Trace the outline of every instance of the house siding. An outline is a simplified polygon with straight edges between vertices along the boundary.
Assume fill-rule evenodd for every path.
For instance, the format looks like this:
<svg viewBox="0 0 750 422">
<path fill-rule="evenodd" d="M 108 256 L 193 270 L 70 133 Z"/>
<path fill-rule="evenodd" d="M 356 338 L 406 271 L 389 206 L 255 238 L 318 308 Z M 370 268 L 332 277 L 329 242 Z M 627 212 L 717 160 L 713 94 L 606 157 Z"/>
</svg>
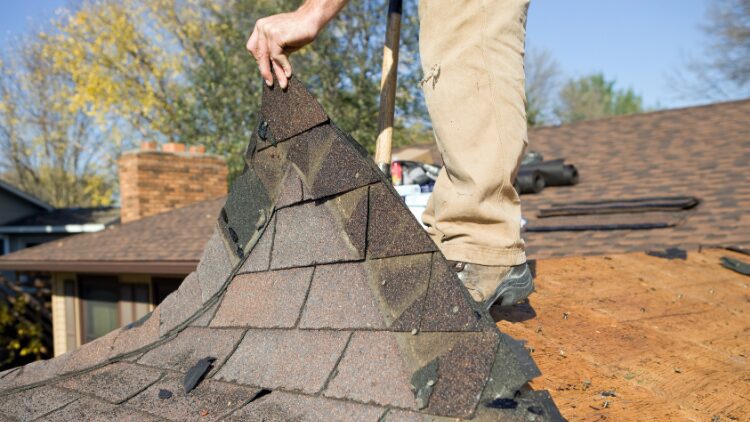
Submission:
<svg viewBox="0 0 750 422">
<path fill-rule="evenodd" d="M 54 356 L 58 356 L 76 348 L 83 344 L 82 317 L 79 279 L 85 274 L 56 272 L 52 274 L 52 316 Z M 148 289 L 148 303 L 130 301 L 120 295 L 119 307 L 122 323 L 126 324 L 138 319 L 144 314 L 153 310 L 155 305 L 152 300 L 154 296 L 154 285 L 153 278 L 159 278 L 164 276 L 154 276 L 147 274 L 119 274 L 116 281 L 122 288 L 131 285 L 146 285 Z M 72 297 L 65 294 L 65 281 L 72 282 L 75 287 L 75 293 Z"/>
</svg>

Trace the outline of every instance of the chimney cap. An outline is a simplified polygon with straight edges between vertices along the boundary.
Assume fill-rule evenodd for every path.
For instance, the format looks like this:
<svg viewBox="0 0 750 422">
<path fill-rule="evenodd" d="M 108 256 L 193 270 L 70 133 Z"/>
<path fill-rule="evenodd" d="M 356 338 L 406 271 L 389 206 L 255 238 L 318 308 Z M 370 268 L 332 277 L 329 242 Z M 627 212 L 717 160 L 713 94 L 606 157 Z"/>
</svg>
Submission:
<svg viewBox="0 0 750 422">
<path fill-rule="evenodd" d="M 189 147 L 189 150 L 190 154 L 199 155 L 204 155 L 206 151 L 206 147 L 203 145 L 193 145 Z"/>
<path fill-rule="evenodd" d="M 184 153 L 186 150 L 186 145 L 182 143 L 177 143 L 171 142 L 169 143 L 165 143 L 162 147 L 162 152 L 179 153 Z"/>
<path fill-rule="evenodd" d="M 143 151 L 156 151 L 158 145 L 156 141 L 142 141 L 140 145 L 140 150 Z"/>
</svg>

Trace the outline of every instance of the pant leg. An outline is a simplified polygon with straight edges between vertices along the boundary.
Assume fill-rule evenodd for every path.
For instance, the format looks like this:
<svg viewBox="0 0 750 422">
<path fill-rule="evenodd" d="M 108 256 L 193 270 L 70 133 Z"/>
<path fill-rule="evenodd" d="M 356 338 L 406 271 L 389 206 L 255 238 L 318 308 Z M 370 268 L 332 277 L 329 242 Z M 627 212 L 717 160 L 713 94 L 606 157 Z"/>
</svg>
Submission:
<svg viewBox="0 0 750 422">
<path fill-rule="evenodd" d="M 513 185 L 527 141 L 524 64 L 525 24 L 529 0 L 420 0 L 420 54 L 426 78 L 423 88 L 436 139 L 444 164 L 423 217 L 428 232 L 448 259 L 488 265 L 517 265 L 526 262 L 524 243 L 520 236 L 521 203 Z"/>
</svg>

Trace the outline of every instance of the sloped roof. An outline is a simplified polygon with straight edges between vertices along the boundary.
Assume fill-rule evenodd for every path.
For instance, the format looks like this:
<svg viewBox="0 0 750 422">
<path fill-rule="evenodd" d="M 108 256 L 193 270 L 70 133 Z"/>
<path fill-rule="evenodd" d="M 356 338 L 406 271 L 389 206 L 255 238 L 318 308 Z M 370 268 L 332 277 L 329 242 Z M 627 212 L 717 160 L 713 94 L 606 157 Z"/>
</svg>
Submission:
<svg viewBox="0 0 750 422">
<path fill-rule="evenodd" d="M 561 418 L 548 393 L 521 388 L 540 373 L 520 343 L 499 332 L 489 314 L 475 306 L 443 257 L 361 148 L 329 122 L 324 111 L 295 79 L 286 92 L 265 88 L 262 109 L 266 121 L 248 146 L 246 171 L 238 178 L 220 214 L 197 270 L 148 317 L 59 357 L 0 374 L 0 413 L 23 419 L 42 417 L 46 420 L 97 419 L 129 419 L 214 420 L 224 416 L 232 420 L 422 420 L 430 415 L 477 420 L 555 420 Z M 195 364 L 212 362 L 202 381 L 187 395 L 183 385 L 187 373 L 196 380 Z M 184 221 L 183 230 L 192 230 L 194 225 Z"/>
<path fill-rule="evenodd" d="M 109 225 L 119 220 L 119 208 L 110 206 L 106 207 L 89 207 L 67 208 L 57 208 L 50 211 L 37 214 L 19 219 L 5 224 L 5 226 L 52 226 L 94 224 Z"/>
<path fill-rule="evenodd" d="M 0 179 L 0 189 L 2 189 L 13 194 L 14 195 L 44 210 L 52 210 L 53 208 L 51 205 L 32 195 L 23 191 L 8 183 Z"/>
<path fill-rule="evenodd" d="M 213 230 L 213 223 L 225 199 L 221 199 L 201 202 L 168 212 L 144 218 L 130 223 L 112 226 L 100 232 L 68 237 L 50 242 L 0 257 L 0 268 L 19 270 L 74 271 L 150 273 L 186 274 L 194 270 L 205 245 Z"/>
<path fill-rule="evenodd" d="M 522 211 L 530 226 L 541 223 L 536 214 L 540 208 L 553 203 L 668 196 L 695 196 L 701 199 L 701 205 L 694 210 L 679 216 L 680 222 L 676 227 L 650 230 L 626 230 L 604 231 L 525 233 L 528 255 L 533 258 L 639 251 L 677 246 L 692 249 L 707 245 L 722 246 L 750 241 L 750 153 L 750 100 L 745 100 L 601 119 L 533 129 L 529 133 L 529 149 L 543 153 L 545 159 L 564 158 L 578 168 L 581 182 L 576 186 L 547 188 L 539 194 L 522 196 Z M 593 218 L 582 218 L 578 223 L 593 222 Z M 424 147 L 437 152 L 433 144 Z"/>
</svg>

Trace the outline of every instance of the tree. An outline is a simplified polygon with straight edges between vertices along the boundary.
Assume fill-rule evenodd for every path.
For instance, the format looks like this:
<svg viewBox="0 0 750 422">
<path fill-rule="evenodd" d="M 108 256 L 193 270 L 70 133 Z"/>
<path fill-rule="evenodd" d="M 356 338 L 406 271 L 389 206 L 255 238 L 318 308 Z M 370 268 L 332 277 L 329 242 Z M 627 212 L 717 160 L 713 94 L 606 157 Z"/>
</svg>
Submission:
<svg viewBox="0 0 750 422">
<path fill-rule="evenodd" d="M 750 0 L 713 0 L 707 11 L 707 24 L 703 26 L 703 31 L 707 39 L 707 43 L 700 58 L 688 59 L 683 70 L 676 71 L 671 82 L 684 97 L 700 99 L 721 100 L 750 97 Z"/>
<path fill-rule="evenodd" d="M 244 1 L 240 0 L 91 0 L 83 3 L 78 10 L 57 23 L 57 32 L 49 37 L 49 52 L 57 68 L 74 80 L 73 109 L 93 117 L 98 121 L 125 129 L 125 139 L 146 138 L 167 141 L 204 144 L 210 152 L 228 156 L 232 176 L 242 171 L 241 152 L 257 122 L 261 81 L 253 60 L 244 49 L 245 41 L 257 18 L 265 15 L 294 8 L 298 2 L 287 0 Z M 372 151 L 376 137 L 378 89 L 386 3 L 374 0 L 350 3 L 315 43 L 299 52 L 292 58 L 298 75 L 305 80 L 337 122 Z M 400 90 L 398 94 L 398 123 L 403 127 L 417 128 L 427 120 L 418 84 L 416 0 L 407 0 L 400 68 Z"/>
<path fill-rule="evenodd" d="M 631 89 L 623 90 L 615 89 L 615 81 L 607 80 L 603 74 L 596 74 L 569 81 L 565 84 L 560 92 L 559 104 L 554 111 L 557 117 L 562 123 L 567 123 L 612 116 L 638 113 L 643 111 L 642 98 Z"/>
<path fill-rule="evenodd" d="M 24 190 L 58 207 L 108 205 L 112 199 L 112 181 L 103 170 L 108 165 L 103 153 L 104 149 L 97 147 L 101 136 L 94 128 L 92 120 L 81 112 L 71 111 L 72 81 L 63 73 L 56 71 L 49 57 L 45 54 L 46 44 L 41 37 L 30 37 L 18 43 L 17 48 L 5 52 L 5 58 L 0 59 L 0 176 Z"/>
<path fill-rule="evenodd" d="M 548 50 L 541 50 L 529 49 L 525 57 L 527 112 L 527 118 L 529 126 L 538 126 L 551 123 L 555 120 L 554 111 L 554 103 L 559 91 L 560 77 L 561 73 L 559 64 Z"/>
<path fill-rule="evenodd" d="M 50 356 L 51 347 L 52 331 L 51 327 L 50 290 L 49 282 L 41 279 L 36 279 L 22 286 L 11 282 L 0 276 L 0 334 L 0 370 L 24 364 Z"/>
</svg>

